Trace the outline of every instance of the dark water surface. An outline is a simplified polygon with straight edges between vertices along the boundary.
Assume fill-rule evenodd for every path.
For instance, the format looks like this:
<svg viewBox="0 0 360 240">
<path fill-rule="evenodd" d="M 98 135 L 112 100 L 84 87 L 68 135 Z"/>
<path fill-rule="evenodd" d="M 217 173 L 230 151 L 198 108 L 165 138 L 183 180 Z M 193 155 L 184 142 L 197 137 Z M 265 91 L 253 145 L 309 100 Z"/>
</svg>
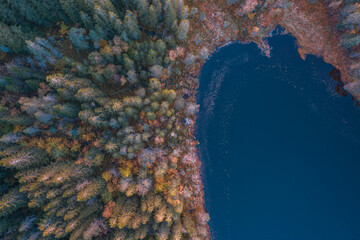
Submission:
<svg viewBox="0 0 360 240">
<path fill-rule="evenodd" d="M 328 74 L 333 68 L 314 56 L 309 56 L 305 62 L 298 55 L 294 38 L 287 36 L 275 36 L 268 41 L 273 48 L 271 59 L 261 55 L 255 44 L 244 45 L 234 44 L 223 48 L 212 56 L 205 65 L 201 73 L 198 100 L 201 106 L 197 126 L 197 136 L 200 142 L 200 156 L 203 163 L 206 203 L 211 219 L 210 224 L 214 239 L 249 240 L 360 240 L 360 110 L 349 97 L 342 97 L 334 89 L 336 83 Z"/>
</svg>

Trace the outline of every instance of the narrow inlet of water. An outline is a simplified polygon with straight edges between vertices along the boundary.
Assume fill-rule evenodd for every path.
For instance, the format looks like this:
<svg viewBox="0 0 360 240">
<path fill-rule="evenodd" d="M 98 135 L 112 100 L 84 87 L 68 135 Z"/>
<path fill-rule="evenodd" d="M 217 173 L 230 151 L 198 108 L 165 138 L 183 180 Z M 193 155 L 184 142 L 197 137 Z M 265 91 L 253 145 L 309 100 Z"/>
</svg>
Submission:
<svg viewBox="0 0 360 240">
<path fill-rule="evenodd" d="M 360 240 L 360 109 L 349 96 L 345 97 L 339 95 L 335 90 L 338 83 L 329 76 L 332 66 L 311 55 L 304 62 L 298 55 L 295 40 L 292 36 L 276 36 L 268 40 L 272 50 L 271 58 L 263 57 L 255 44 L 233 44 L 223 48 L 212 56 L 202 69 L 198 94 L 200 109 L 197 125 L 197 137 L 200 143 L 199 148 L 200 157 L 203 164 L 206 205 L 211 218 L 210 223 L 213 239 L 219 240 Z"/>
</svg>

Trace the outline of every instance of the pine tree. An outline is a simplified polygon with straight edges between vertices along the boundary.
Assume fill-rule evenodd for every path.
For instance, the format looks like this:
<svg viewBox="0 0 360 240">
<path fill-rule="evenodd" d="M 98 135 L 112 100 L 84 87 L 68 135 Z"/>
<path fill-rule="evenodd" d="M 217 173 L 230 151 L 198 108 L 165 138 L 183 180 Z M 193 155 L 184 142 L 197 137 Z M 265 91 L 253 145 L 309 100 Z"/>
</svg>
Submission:
<svg viewBox="0 0 360 240">
<path fill-rule="evenodd" d="M 94 29 L 94 23 L 93 19 L 91 19 L 88 15 L 88 14 L 83 11 L 80 11 L 80 18 L 83 24 L 86 29 L 90 30 Z"/>
<path fill-rule="evenodd" d="M 164 6 L 165 18 L 165 23 L 167 28 L 170 29 L 173 27 L 173 24 L 176 20 L 176 15 L 177 17 L 176 11 L 172 3 L 171 4 L 171 0 L 166 0 L 166 2 Z"/>
<path fill-rule="evenodd" d="M 156 10 L 157 16 L 159 20 L 162 20 L 163 18 L 163 5 L 161 1 L 162 0 L 153 0 L 153 4 Z"/>
<path fill-rule="evenodd" d="M 74 118 L 78 116 L 79 110 L 79 106 L 76 105 L 71 103 L 64 103 L 66 104 L 61 104 L 54 106 L 54 109 L 56 113 L 57 114 L 61 117 L 65 117 Z"/>
<path fill-rule="evenodd" d="M 184 7 L 185 7 L 184 4 L 183 0 L 178 0 L 178 17 L 180 21 L 184 18 L 181 17 L 184 15 L 182 15 Z"/>
<path fill-rule="evenodd" d="M 23 16 L 29 21 L 38 25 L 50 26 L 50 22 L 43 18 L 41 18 L 41 12 L 37 11 L 35 7 L 37 6 L 32 6 L 32 4 L 30 2 L 26 1 L 9 1 L 10 5 L 13 9 L 17 9 L 19 15 Z"/>
<path fill-rule="evenodd" d="M 141 33 L 139 27 L 137 19 L 133 13 L 127 9 L 124 21 L 125 26 L 127 34 L 133 39 L 136 40 L 139 38 L 140 38 Z"/>
<path fill-rule="evenodd" d="M 109 16 L 111 24 L 111 25 L 113 29 L 117 35 L 121 35 L 123 30 L 124 29 L 123 24 L 122 22 L 116 14 L 112 12 L 109 12 Z"/>
<path fill-rule="evenodd" d="M 96 179 L 92 181 L 88 184 L 88 185 L 83 188 L 85 189 L 80 190 L 78 194 L 77 195 L 77 201 L 82 202 L 87 201 L 94 197 L 95 197 L 100 194 L 101 194 L 102 191 L 104 186 L 104 181 L 101 179 Z"/>
<path fill-rule="evenodd" d="M 94 88 L 88 87 L 90 88 L 83 88 L 79 89 L 75 95 L 75 98 L 81 102 L 89 102 L 95 100 L 95 98 L 103 97 L 105 95 L 99 90 Z"/>
<path fill-rule="evenodd" d="M 13 189 L 13 190 L 2 196 L 1 195 L 0 202 L 0 217 L 8 215 L 12 213 L 17 210 L 17 209 L 22 207 L 25 206 L 26 202 L 27 202 L 26 195 L 22 193 L 19 192 L 18 189 Z"/>
<path fill-rule="evenodd" d="M 71 28 L 68 34 L 70 40 L 74 45 L 77 49 L 86 49 L 89 47 L 88 43 L 86 39 L 85 33 L 85 29 L 81 28 Z"/>
<path fill-rule="evenodd" d="M 99 5 L 95 5 L 94 11 L 94 15 L 93 17 L 96 24 L 102 29 L 106 31 L 110 31 L 111 23 L 108 13 L 103 7 Z"/>
<path fill-rule="evenodd" d="M 40 24 L 48 27 L 55 24 L 59 19 L 66 21 L 68 19 L 67 18 L 59 2 L 60 1 L 42 0 L 29 0 L 31 4 L 31 8 L 32 7 L 36 10 L 37 14 L 36 18 L 40 19 Z"/>
<path fill-rule="evenodd" d="M 46 153 L 39 149 L 35 148 L 23 150 L 19 150 L 19 149 L 14 148 L 9 152 L 5 151 L 5 152 L 0 153 L 4 157 L 0 160 L 0 164 L 5 167 L 10 168 L 22 169 L 41 165 L 42 164 L 47 163 L 49 160 L 46 154 Z"/>
<path fill-rule="evenodd" d="M 37 38 L 33 41 L 28 40 L 24 42 L 26 42 L 28 50 L 32 53 L 34 57 L 42 66 L 46 66 L 46 64 L 54 64 L 56 60 L 57 59 L 62 57 L 61 53 L 58 50 L 50 41 L 42 38 Z"/>
<path fill-rule="evenodd" d="M 158 63 L 157 58 L 157 52 L 155 50 L 151 49 L 150 49 L 147 55 L 146 60 L 148 66 L 152 66 L 157 64 Z"/>
<path fill-rule="evenodd" d="M 159 22 L 158 14 L 155 7 L 153 6 L 155 5 L 150 5 L 148 12 L 149 12 L 149 26 L 152 28 L 156 28 L 158 26 Z"/>
<path fill-rule="evenodd" d="M 170 228 L 164 223 L 162 223 L 157 231 L 156 235 L 156 239 L 159 240 L 165 240 L 169 239 L 170 232 Z"/>
<path fill-rule="evenodd" d="M 82 21 L 80 20 L 80 16 L 79 14 L 81 10 L 79 7 L 78 2 L 78 0 L 58 0 L 61 5 L 62 8 L 72 22 L 76 23 Z"/>
<path fill-rule="evenodd" d="M 149 25 L 149 5 L 147 0 L 137 0 L 137 10 L 139 17 L 140 22 L 144 25 Z"/>
<path fill-rule="evenodd" d="M 1 1 L 0 4 L 0 22 L 9 25 L 16 25 L 22 22 L 26 22 L 26 19 L 18 14 L 17 15 L 17 10 L 11 7 L 11 3 L 8 2 L 10 1 Z"/>
<path fill-rule="evenodd" d="M 187 37 L 187 34 L 189 30 L 189 21 L 187 20 L 182 20 L 178 29 L 177 36 L 178 39 L 182 41 L 185 41 Z"/>
<path fill-rule="evenodd" d="M 167 48 L 165 42 L 163 40 L 159 39 L 160 40 L 157 40 L 156 44 L 155 44 L 157 52 L 158 52 L 160 56 L 164 56 L 166 52 Z"/>
<path fill-rule="evenodd" d="M 12 52 L 18 53 L 22 52 L 25 46 L 25 41 L 24 43 L 23 37 L 26 35 L 24 34 L 22 38 L 22 36 L 17 34 L 14 30 L 16 30 L 21 33 L 21 27 L 11 27 L 1 22 L 0 23 L 0 50 L 4 52 L 9 52 L 14 51 Z"/>
</svg>

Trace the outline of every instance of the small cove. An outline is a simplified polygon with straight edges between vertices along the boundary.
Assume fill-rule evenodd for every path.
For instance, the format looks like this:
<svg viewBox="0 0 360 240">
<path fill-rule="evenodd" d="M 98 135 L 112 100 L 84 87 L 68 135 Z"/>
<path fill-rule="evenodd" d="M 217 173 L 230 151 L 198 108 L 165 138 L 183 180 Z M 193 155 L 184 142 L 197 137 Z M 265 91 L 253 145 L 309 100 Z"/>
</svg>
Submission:
<svg viewBox="0 0 360 240">
<path fill-rule="evenodd" d="M 233 44 L 222 48 L 209 59 L 202 69 L 198 94 L 198 102 L 200 106 L 196 135 L 200 143 L 199 148 L 200 157 L 203 164 L 206 205 L 211 218 L 210 227 L 214 239 L 249 240 L 351 240 L 360 239 L 360 110 L 349 96 L 343 98 L 335 90 L 336 82 L 329 76 L 332 66 L 313 56 L 308 56 L 304 62 L 297 52 L 294 38 L 288 35 L 271 37 L 268 42 L 272 48 L 271 58 L 263 57 L 255 44 Z"/>
</svg>

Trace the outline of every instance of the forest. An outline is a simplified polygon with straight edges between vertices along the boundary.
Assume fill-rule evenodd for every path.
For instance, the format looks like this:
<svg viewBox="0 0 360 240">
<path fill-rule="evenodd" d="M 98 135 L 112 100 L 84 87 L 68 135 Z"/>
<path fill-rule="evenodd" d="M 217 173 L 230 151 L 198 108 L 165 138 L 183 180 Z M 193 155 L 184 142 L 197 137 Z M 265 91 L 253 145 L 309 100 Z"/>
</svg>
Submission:
<svg viewBox="0 0 360 240">
<path fill-rule="evenodd" d="M 195 96 L 202 64 L 216 48 L 235 41 L 256 42 L 261 49 L 270 53 L 271 48 L 263 38 L 269 37 L 279 25 L 298 39 L 299 53 L 312 54 L 324 57 L 325 61 L 337 67 L 344 77 L 345 89 L 360 100 L 360 6 L 357 0 L 330 1 L 320 0 L 93 0 L 0 0 L 0 239 L 8 240 L 85 239 L 104 239 L 193 240 L 210 239 L 209 216 L 204 205 L 200 163 L 196 152 L 197 140 L 193 135 L 194 125 L 199 107 Z M 332 26 L 332 18 L 336 19 L 336 27 Z M 330 9 L 334 9 L 334 16 L 329 16 Z M 317 43 L 324 46 L 317 52 Z"/>
<path fill-rule="evenodd" d="M 1 0 L 0 5 L 0 49 L 2 53 L 0 72 L 0 217 L 0 236 L 4 239 L 175 239 L 208 239 L 207 222 L 210 216 L 201 208 L 196 208 L 192 197 L 199 180 L 183 175 L 191 173 L 195 157 L 187 152 L 189 119 L 196 114 L 199 106 L 187 100 L 187 96 L 176 90 L 184 61 L 177 60 L 186 54 L 180 44 L 186 41 L 191 11 L 182 0 L 19 0 Z M 187 64 L 191 64 L 197 56 L 190 54 L 187 59 Z"/>
</svg>

